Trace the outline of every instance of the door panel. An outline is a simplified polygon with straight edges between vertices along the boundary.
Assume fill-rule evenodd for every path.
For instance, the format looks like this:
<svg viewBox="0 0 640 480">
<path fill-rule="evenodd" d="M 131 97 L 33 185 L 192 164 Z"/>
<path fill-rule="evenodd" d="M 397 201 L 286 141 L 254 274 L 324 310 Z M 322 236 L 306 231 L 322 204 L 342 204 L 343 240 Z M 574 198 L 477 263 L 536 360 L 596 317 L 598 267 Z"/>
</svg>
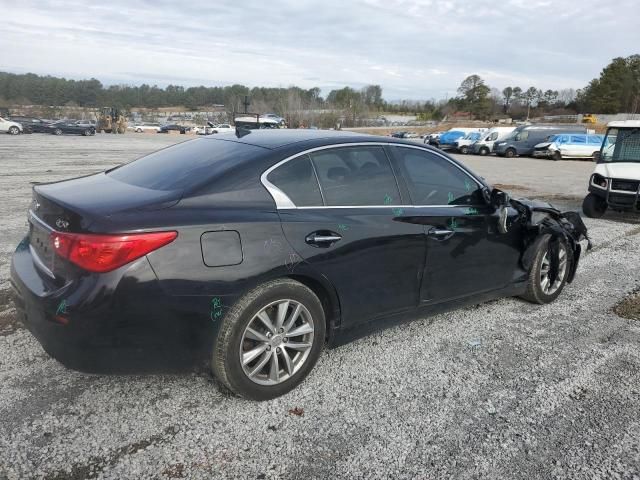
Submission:
<svg viewBox="0 0 640 480">
<path fill-rule="evenodd" d="M 295 254 L 315 268 L 335 286 L 340 299 L 344 326 L 359 323 L 391 313 L 413 308 L 418 304 L 419 288 L 425 253 L 424 231 L 421 225 L 400 221 L 405 209 L 397 207 L 365 208 L 354 207 L 350 208 L 310 208 L 283 210 L 279 211 L 284 234 Z M 342 237 L 337 241 L 326 245 L 316 246 L 306 240 L 314 231 L 326 235 L 331 234 Z"/>
<path fill-rule="evenodd" d="M 519 267 L 520 249 L 520 228 L 512 228 L 504 235 L 497 230 L 498 214 L 492 207 L 416 207 L 411 222 L 424 224 L 426 239 L 426 257 L 420 297 L 422 303 L 436 303 L 505 287 L 523 274 Z M 517 219 L 517 212 L 513 209 L 509 209 L 508 226 Z"/>
</svg>

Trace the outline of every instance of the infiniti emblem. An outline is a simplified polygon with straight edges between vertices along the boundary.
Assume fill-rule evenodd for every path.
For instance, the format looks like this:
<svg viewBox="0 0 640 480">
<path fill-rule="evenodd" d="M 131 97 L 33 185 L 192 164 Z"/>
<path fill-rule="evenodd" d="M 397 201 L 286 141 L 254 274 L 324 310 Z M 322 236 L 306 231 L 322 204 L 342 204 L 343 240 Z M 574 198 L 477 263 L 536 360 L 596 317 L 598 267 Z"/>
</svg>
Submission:
<svg viewBox="0 0 640 480">
<path fill-rule="evenodd" d="M 39 209 L 41 205 L 37 200 L 34 200 L 34 209 L 35 211 L 39 210 Z"/>
<path fill-rule="evenodd" d="M 55 223 L 57 228 L 62 229 L 67 229 L 69 226 L 69 222 L 63 219 L 59 218 L 58 218 Z"/>
</svg>

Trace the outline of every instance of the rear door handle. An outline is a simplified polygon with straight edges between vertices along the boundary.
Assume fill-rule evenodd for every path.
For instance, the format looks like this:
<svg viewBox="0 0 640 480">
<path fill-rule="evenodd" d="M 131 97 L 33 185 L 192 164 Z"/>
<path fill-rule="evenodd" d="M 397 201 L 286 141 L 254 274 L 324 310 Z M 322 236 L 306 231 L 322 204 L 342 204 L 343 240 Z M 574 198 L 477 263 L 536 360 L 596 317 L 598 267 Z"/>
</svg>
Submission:
<svg viewBox="0 0 640 480">
<path fill-rule="evenodd" d="M 306 236 L 305 240 L 307 244 L 317 247 L 325 248 L 330 246 L 335 243 L 341 240 L 342 236 L 334 232 L 313 232 Z"/>
</svg>

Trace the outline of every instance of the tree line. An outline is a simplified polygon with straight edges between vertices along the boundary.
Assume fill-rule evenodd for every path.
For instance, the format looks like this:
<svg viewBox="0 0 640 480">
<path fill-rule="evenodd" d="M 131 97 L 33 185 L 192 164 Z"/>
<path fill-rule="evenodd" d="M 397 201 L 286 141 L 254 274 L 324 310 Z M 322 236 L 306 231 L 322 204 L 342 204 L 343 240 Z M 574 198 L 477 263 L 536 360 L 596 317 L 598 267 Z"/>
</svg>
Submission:
<svg viewBox="0 0 640 480">
<path fill-rule="evenodd" d="M 250 110 L 261 112 L 275 112 L 294 122 L 296 116 L 302 118 L 305 111 L 327 111 L 326 115 L 337 115 L 346 124 L 356 125 L 360 118 L 376 115 L 381 112 L 418 114 L 421 120 L 440 119 L 455 112 L 466 112 L 476 119 L 488 119 L 504 116 L 523 118 L 544 114 L 637 112 L 640 107 L 640 55 L 633 55 L 626 58 L 616 58 L 603 69 L 599 77 L 580 90 L 544 90 L 531 86 L 525 89 L 518 86 L 508 86 L 500 91 L 487 85 L 479 75 L 469 75 L 460 85 L 454 98 L 442 100 L 388 102 L 384 98 L 380 85 L 369 85 L 361 89 L 355 89 L 348 86 L 330 91 L 326 97 L 322 97 L 320 87 L 305 89 L 295 86 L 285 88 L 257 87 L 252 88 L 239 84 L 209 87 L 187 87 L 172 84 L 162 88 L 155 85 L 104 85 L 97 79 L 77 80 L 46 76 L 0 72 L 0 106 L 37 104 L 46 105 L 90 107 L 113 106 L 126 110 L 135 107 L 154 109 L 163 107 L 182 106 L 192 110 L 204 107 L 223 105 L 227 112 L 243 111 L 245 95 L 251 98 Z"/>
</svg>

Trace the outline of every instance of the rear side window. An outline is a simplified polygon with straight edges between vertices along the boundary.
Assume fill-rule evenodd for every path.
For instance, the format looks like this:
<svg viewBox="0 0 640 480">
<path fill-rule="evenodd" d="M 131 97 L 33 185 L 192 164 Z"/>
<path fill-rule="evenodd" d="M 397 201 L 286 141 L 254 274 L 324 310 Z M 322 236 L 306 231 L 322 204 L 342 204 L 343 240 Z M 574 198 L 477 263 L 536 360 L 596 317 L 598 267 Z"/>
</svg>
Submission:
<svg viewBox="0 0 640 480">
<path fill-rule="evenodd" d="M 284 192 L 292 201 L 297 206 L 321 206 L 323 203 L 318 183 L 308 155 L 303 156 L 287 162 L 270 173 L 267 178 L 267 180 Z"/>
<path fill-rule="evenodd" d="M 578 136 L 575 135 L 571 136 L 571 143 L 575 143 L 573 144 L 580 143 L 586 143 L 586 137 L 584 136 Z"/>
<path fill-rule="evenodd" d="M 391 205 L 402 204 L 396 180 L 389 161 L 382 147 L 364 147 L 346 147 L 323 150 L 315 152 L 310 155 L 316 170 L 326 206 L 340 206 Z"/>
<path fill-rule="evenodd" d="M 107 172 L 108 176 L 125 183 L 149 189 L 166 191 L 179 190 L 198 186 L 236 165 L 240 162 L 263 155 L 266 150 L 260 147 L 231 141 L 208 139 L 199 139 L 184 142 L 151 154 Z"/>
<path fill-rule="evenodd" d="M 588 142 L 589 144 L 598 145 L 602 144 L 603 138 L 604 137 L 596 135 L 592 135 L 588 137 Z"/>
<path fill-rule="evenodd" d="M 452 163 L 439 156 L 427 151 L 411 148 L 393 147 L 401 170 L 406 181 L 414 205 L 483 205 L 481 187 L 472 177 Z"/>
</svg>

